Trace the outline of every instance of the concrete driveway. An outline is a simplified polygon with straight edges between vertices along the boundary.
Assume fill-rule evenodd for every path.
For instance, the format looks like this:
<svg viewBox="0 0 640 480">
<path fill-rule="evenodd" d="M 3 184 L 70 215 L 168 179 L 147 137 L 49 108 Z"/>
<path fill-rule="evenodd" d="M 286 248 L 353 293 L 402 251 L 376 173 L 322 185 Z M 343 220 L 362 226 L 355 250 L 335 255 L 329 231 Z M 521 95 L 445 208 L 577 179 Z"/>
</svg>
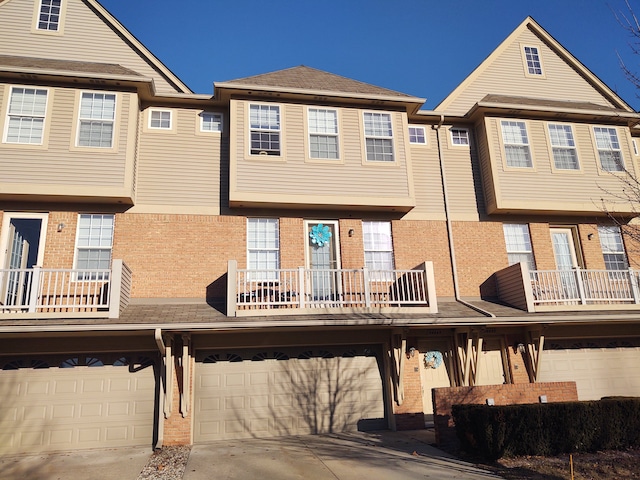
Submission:
<svg viewBox="0 0 640 480">
<path fill-rule="evenodd" d="M 494 480 L 500 478 L 447 455 L 428 444 L 432 437 L 427 430 L 410 432 L 384 432 L 288 437 L 273 439 L 255 439 L 217 442 L 193 447 L 185 469 L 184 480 L 270 479 L 287 480 L 301 479 L 308 480 L 370 480 L 398 478 L 403 480 L 416 479 L 437 479 Z"/>
</svg>

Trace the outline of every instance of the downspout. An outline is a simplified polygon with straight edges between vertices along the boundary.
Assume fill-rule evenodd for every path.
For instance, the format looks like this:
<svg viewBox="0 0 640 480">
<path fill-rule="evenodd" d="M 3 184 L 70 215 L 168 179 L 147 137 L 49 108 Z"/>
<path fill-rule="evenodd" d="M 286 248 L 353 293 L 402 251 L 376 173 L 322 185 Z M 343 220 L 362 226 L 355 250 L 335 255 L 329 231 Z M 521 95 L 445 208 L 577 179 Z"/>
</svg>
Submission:
<svg viewBox="0 0 640 480">
<path fill-rule="evenodd" d="M 455 300 L 459 303 L 480 313 L 488 317 L 495 318 L 494 314 L 467 302 L 461 299 L 459 291 L 459 285 L 457 271 L 457 265 L 454 245 L 453 232 L 449 207 L 449 201 L 445 168 L 442 153 L 442 149 L 440 135 L 440 129 L 443 124 L 445 119 L 443 114 L 441 114 L 439 124 L 433 127 L 436 133 L 439 162 L 441 174 L 443 193 L 443 198 L 446 221 L 452 271 L 454 291 Z"/>
<path fill-rule="evenodd" d="M 156 442 L 153 447 L 154 450 L 161 449 L 163 445 L 164 415 L 163 416 L 164 406 L 164 396 L 162 393 L 162 388 L 159 388 L 159 392 L 158 399 L 159 403 L 157 411 L 157 421 L 158 429 Z M 156 328 L 154 332 L 154 337 L 158 348 L 162 357 L 166 356 L 166 346 L 162 338 L 162 332 L 160 328 Z M 162 366 L 165 362 L 161 360 L 160 365 L 160 369 L 158 382 L 162 382 Z"/>
</svg>

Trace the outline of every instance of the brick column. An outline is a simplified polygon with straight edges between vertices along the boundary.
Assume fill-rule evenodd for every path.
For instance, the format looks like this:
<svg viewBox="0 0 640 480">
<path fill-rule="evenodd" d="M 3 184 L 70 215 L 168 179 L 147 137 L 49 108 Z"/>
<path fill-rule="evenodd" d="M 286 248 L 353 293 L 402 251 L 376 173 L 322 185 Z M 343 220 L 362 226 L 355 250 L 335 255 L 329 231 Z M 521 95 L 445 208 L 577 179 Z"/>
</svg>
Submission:
<svg viewBox="0 0 640 480">
<path fill-rule="evenodd" d="M 193 357 L 189 355 L 189 378 L 187 382 L 188 394 L 189 401 L 186 416 L 181 411 L 180 396 L 180 392 L 182 388 L 184 371 L 180 361 L 182 354 L 182 342 L 177 340 L 174 344 L 174 360 L 172 364 L 174 377 L 172 396 L 172 415 L 164 420 L 164 430 L 163 445 L 167 446 L 178 445 L 190 445 L 192 442 L 192 433 L 191 429 L 192 425 L 193 391 L 194 372 L 195 362 Z"/>
<path fill-rule="evenodd" d="M 397 430 L 409 430 L 424 429 L 424 418 L 422 396 L 422 389 L 420 373 L 421 366 L 419 353 L 416 349 L 414 357 L 410 357 L 405 360 L 403 380 L 404 386 L 404 400 L 401 406 L 394 403 L 394 413 Z M 407 342 L 408 347 L 416 344 L 415 343 Z"/>
</svg>

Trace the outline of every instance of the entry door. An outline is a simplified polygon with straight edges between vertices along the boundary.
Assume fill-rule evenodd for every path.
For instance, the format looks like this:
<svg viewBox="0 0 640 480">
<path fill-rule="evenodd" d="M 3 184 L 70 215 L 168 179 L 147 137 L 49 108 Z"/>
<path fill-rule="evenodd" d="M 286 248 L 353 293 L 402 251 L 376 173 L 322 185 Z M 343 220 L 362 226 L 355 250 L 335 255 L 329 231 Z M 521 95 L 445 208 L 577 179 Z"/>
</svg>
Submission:
<svg viewBox="0 0 640 480">
<path fill-rule="evenodd" d="M 308 266 L 312 271 L 310 277 L 310 290 L 313 301 L 339 301 L 339 293 L 340 278 L 338 270 L 340 267 L 338 245 L 338 225 L 336 221 L 307 221 L 306 225 L 307 245 L 307 256 Z"/>
<path fill-rule="evenodd" d="M 559 275 L 564 294 L 568 298 L 576 298 L 579 296 L 575 274 L 575 268 L 579 266 L 575 249 L 574 239 L 572 230 L 568 228 L 551 228 L 551 235 L 557 270 L 560 270 Z"/>
</svg>

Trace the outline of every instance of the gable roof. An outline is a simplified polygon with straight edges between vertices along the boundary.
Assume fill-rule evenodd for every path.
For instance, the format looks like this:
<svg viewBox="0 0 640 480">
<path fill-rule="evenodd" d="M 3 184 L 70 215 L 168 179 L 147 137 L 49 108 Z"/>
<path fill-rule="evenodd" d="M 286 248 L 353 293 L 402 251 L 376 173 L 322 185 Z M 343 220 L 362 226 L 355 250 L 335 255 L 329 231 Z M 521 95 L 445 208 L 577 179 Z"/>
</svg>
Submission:
<svg viewBox="0 0 640 480">
<path fill-rule="evenodd" d="M 528 30 L 535 35 L 578 73 L 594 89 L 616 108 L 629 112 L 635 112 L 630 106 L 556 40 L 533 19 L 530 15 L 460 84 L 439 104 L 433 110 L 445 112 L 449 106 L 460 97 L 463 93 L 482 73 L 486 71 L 493 62 L 524 32 Z"/>
</svg>

